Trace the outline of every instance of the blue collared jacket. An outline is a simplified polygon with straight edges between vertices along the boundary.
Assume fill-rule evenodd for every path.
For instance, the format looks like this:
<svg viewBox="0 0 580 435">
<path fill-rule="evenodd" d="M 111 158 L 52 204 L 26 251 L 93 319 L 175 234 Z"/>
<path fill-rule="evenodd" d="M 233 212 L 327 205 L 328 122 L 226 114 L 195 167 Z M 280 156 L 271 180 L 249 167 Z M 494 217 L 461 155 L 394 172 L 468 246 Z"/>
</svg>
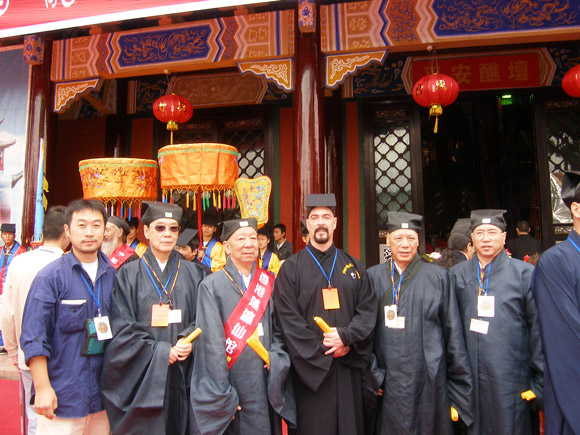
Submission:
<svg viewBox="0 0 580 435">
<path fill-rule="evenodd" d="M 104 410 L 99 387 L 103 359 L 102 355 L 83 357 L 81 353 L 85 338 L 85 321 L 98 315 L 97 305 L 86 285 L 90 285 L 96 298 L 100 282 L 101 294 L 100 299 L 101 315 L 109 315 L 115 271 L 105 255 L 99 251 L 97 277 L 94 285 L 79 261 L 72 252 L 53 262 L 39 272 L 32 284 L 24 310 L 20 343 L 25 355 L 26 363 L 33 357 L 46 356 L 49 379 L 58 399 L 58 406 L 55 412 L 56 416 L 67 418 L 78 418 Z"/>
</svg>

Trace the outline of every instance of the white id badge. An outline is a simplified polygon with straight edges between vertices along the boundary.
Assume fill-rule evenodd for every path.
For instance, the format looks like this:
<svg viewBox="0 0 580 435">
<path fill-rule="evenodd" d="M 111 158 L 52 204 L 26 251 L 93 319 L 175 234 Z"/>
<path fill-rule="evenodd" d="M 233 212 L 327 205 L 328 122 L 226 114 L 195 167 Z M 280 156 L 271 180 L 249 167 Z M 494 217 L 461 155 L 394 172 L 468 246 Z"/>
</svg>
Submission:
<svg viewBox="0 0 580 435">
<path fill-rule="evenodd" d="M 181 323 L 182 321 L 182 313 L 181 309 L 170 309 L 169 311 L 168 318 L 168 322 L 169 324 L 174 323 Z"/>
<path fill-rule="evenodd" d="M 494 296 L 478 296 L 478 317 L 494 317 Z"/>
<path fill-rule="evenodd" d="M 405 317 L 399 316 L 397 318 L 397 324 L 396 329 L 405 329 Z"/>
<path fill-rule="evenodd" d="M 470 327 L 470 331 L 486 335 L 488 333 L 489 323 L 488 321 L 485 321 L 477 319 L 472 318 L 471 320 Z"/>
<path fill-rule="evenodd" d="M 112 338 L 112 333 L 109 321 L 108 316 L 103 316 L 99 317 L 94 317 L 94 321 L 97 338 L 100 341 L 107 340 Z"/>
<path fill-rule="evenodd" d="M 260 337 L 264 336 L 264 332 L 263 325 L 261 322 L 257 324 L 259 325 L 258 326 L 257 329 L 258 337 Z"/>
<path fill-rule="evenodd" d="M 385 309 L 385 326 L 391 328 L 396 328 L 397 326 L 397 306 L 394 304 L 389 306 L 385 306 L 384 311 Z"/>
</svg>

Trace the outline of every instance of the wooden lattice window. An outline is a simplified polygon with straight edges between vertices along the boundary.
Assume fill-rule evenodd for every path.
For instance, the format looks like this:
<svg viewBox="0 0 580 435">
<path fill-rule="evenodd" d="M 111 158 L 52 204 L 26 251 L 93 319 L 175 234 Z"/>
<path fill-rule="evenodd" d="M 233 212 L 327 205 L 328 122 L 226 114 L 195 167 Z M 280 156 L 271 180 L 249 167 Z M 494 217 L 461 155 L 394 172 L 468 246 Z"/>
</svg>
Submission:
<svg viewBox="0 0 580 435">
<path fill-rule="evenodd" d="M 387 225 L 387 211 L 412 211 L 411 179 L 410 125 L 408 120 L 399 118 L 405 113 L 397 113 L 404 109 L 398 109 L 395 114 L 393 110 L 376 110 L 373 125 L 374 165 L 376 221 L 377 226 L 381 227 Z"/>
</svg>

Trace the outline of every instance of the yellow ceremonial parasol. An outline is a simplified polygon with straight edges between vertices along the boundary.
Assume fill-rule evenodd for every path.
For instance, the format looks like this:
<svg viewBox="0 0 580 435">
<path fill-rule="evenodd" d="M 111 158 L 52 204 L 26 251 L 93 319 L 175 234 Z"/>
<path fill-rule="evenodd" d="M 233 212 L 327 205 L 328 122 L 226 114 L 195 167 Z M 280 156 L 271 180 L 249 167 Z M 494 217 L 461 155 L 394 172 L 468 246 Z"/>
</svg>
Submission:
<svg viewBox="0 0 580 435">
<path fill-rule="evenodd" d="M 140 219 L 140 206 L 142 201 L 157 199 L 157 176 L 158 164 L 153 160 L 126 158 L 98 158 L 79 161 L 79 169 L 83 191 L 83 198 L 88 199 L 97 199 L 103 202 L 111 215 L 116 215 L 123 218 L 132 216 L 132 211 L 136 209 Z"/>
</svg>

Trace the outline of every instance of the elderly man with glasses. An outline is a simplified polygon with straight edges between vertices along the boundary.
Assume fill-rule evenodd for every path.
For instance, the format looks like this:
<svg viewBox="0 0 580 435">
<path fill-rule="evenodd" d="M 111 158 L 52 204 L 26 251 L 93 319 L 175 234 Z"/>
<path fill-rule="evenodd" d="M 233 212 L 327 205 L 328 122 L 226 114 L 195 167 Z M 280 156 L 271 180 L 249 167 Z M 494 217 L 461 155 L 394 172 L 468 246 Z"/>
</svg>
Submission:
<svg viewBox="0 0 580 435">
<path fill-rule="evenodd" d="M 198 264 L 182 260 L 175 249 L 179 233 L 182 209 L 174 204 L 155 202 L 143 202 L 143 220 L 145 237 L 149 240 L 149 247 L 140 260 L 126 265 L 117 272 L 110 318 L 114 337 L 106 349 L 101 383 L 103 400 L 109 417 L 113 433 L 189 434 L 189 422 L 190 404 L 188 394 L 192 360 L 192 345 L 179 341 L 195 330 L 195 318 L 198 285 L 205 276 L 204 269 Z"/>
<path fill-rule="evenodd" d="M 475 418 L 467 433 L 472 434 L 532 434 L 532 409 L 541 406 L 543 398 L 543 371 L 544 363 L 540 339 L 537 310 L 532 296 L 531 285 L 533 266 L 508 256 L 504 249 L 506 224 L 503 215 L 505 210 L 474 210 L 471 214 L 471 235 L 477 257 L 452 267 L 449 271 L 450 283 L 458 302 L 468 355 L 472 369 L 475 398 Z"/>
</svg>

